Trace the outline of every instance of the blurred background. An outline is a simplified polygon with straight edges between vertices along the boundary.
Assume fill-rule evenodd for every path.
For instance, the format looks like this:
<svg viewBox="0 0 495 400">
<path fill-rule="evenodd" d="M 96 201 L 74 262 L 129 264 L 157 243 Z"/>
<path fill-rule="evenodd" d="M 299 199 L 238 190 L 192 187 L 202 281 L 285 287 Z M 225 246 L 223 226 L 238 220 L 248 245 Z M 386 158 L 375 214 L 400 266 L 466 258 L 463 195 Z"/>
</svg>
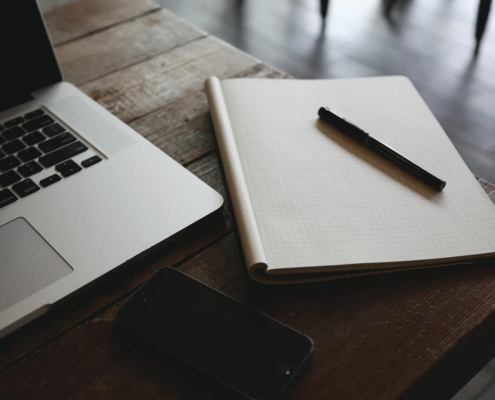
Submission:
<svg viewBox="0 0 495 400">
<path fill-rule="evenodd" d="M 401 74 L 411 79 L 445 130 L 467 164 L 474 173 L 495 183 L 495 28 L 495 17 L 489 18 L 477 57 L 473 58 L 475 46 L 475 31 L 479 0 L 330 0 L 325 26 L 320 15 L 320 0 L 157 0 L 163 6 L 197 26 L 260 59 L 300 79 L 336 78 Z"/>
</svg>

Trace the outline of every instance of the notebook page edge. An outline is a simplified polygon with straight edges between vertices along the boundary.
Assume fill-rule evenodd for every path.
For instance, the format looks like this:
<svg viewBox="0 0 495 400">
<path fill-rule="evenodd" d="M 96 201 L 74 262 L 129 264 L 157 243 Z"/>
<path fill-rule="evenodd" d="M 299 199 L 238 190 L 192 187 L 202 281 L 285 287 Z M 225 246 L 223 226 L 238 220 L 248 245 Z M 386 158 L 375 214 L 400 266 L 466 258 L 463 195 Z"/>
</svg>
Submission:
<svg viewBox="0 0 495 400">
<path fill-rule="evenodd" d="M 215 76 L 208 78 L 205 82 L 205 87 L 211 115 L 224 168 L 226 178 L 232 201 L 233 208 L 237 223 L 242 246 L 249 274 L 252 276 L 255 270 L 262 269 L 266 271 L 267 267 L 266 259 L 250 197 L 243 171 L 231 125 L 228 111 L 224 97 L 220 80 Z"/>
</svg>

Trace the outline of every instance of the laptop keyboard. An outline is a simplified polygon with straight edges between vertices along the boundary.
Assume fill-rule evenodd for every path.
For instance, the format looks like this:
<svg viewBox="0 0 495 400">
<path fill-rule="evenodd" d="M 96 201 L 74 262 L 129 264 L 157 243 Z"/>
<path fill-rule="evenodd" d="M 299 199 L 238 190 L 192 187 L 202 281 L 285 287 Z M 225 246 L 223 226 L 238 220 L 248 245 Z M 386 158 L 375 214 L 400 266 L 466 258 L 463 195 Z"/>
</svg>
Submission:
<svg viewBox="0 0 495 400">
<path fill-rule="evenodd" d="M 0 208 L 4 207 L 47 187 L 52 185 L 79 172 L 84 168 L 88 168 L 103 160 L 97 155 L 93 155 L 81 162 L 82 167 L 72 158 L 87 151 L 88 147 L 67 130 L 61 123 L 42 109 L 38 109 L 0 123 Z M 54 166 L 54 173 L 42 179 L 37 183 L 33 180 L 38 174 L 46 170 Z"/>
</svg>

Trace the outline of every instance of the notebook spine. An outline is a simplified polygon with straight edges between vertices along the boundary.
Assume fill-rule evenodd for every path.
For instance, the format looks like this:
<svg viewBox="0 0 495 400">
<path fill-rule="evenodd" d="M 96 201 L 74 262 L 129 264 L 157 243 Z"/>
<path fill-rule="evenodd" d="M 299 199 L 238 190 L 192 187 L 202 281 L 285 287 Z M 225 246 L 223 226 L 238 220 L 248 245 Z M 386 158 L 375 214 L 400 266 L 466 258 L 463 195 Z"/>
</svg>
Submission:
<svg viewBox="0 0 495 400">
<path fill-rule="evenodd" d="M 218 144 L 224 168 L 242 245 L 249 273 L 253 278 L 261 272 L 266 272 L 267 264 L 253 208 L 244 175 L 240 158 L 231 124 L 226 102 L 225 102 L 220 80 L 215 77 L 209 77 L 205 83 L 205 87 Z"/>
</svg>

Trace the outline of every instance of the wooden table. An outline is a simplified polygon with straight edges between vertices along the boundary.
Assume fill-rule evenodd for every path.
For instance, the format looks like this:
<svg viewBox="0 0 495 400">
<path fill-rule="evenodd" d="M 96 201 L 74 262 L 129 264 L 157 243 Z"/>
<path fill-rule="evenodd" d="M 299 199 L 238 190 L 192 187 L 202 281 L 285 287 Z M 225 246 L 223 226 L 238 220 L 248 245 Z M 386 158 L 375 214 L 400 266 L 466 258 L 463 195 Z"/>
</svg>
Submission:
<svg viewBox="0 0 495 400">
<path fill-rule="evenodd" d="M 495 355 L 495 269 L 492 262 L 473 267 L 454 267 L 288 287 L 264 286 L 251 282 L 248 278 L 216 144 L 203 87 L 204 78 L 214 74 L 220 77 L 260 77 L 281 78 L 287 75 L 196 29 L 148 0 L 82 0 L 48 12 L 46 18 L 66 80 L 71 81 L 222 194 L 227 201 L 223 214 L 198 223 L 183 236 L 123 270 L 118 270 L 64 305 L 0 342 L 0 398 L 57 398 L 224 399 L 231 397 L 204 378 L 138 341 L 133 341 L 115 327 L 114 314 L 131 293 L 160 267 L 170 265 L 311 336 L 316 344 L 313 359 L 287 398 L 298 399 L 448 399 Z M 495 187 L 485 183 L 486 189 L 495 198 Z"/>
</svg>

